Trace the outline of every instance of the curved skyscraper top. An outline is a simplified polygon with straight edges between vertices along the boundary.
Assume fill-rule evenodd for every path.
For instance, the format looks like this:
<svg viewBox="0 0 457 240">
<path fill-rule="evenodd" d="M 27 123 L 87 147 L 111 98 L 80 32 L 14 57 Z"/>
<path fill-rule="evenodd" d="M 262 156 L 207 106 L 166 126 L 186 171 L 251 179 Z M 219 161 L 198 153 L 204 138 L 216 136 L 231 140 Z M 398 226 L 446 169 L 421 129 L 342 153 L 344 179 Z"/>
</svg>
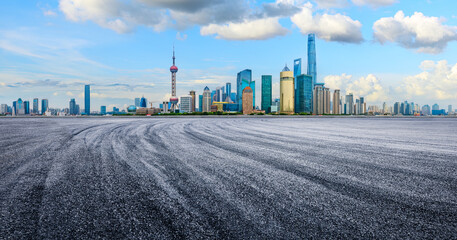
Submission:
<svg viewBox="0 0 457 240">
<path fill-rule="evenodd" d="M 309 34 L 308 37 L 308 64 L 307 75 L 311 75 L 313 79 L 313 85 L 315 85 L 317 81 L 316 59 L 316 55 L 315 38 L 315 34 Z"/>
</svg>

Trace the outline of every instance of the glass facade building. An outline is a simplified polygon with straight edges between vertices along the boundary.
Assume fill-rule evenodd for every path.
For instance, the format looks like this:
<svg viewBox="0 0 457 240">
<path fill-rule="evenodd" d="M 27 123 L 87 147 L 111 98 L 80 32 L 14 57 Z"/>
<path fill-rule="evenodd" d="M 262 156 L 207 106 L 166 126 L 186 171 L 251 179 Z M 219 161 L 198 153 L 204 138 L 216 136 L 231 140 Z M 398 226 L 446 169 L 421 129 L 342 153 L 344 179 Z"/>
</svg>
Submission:
<svg viewBox="0 0 457 240">
<path fill-rule="evenodd" d="M 33 113 L 35 114 L 39 114 L 39 109 L 38 111 L 39 107 L 39 100 L 38 98 L 34 98 L 33 101 Z"/>
<path fill-rule="evenodd" d="M 140 107 L 142 108 L 146 108 L 147 106 L 147 102 L 146 98 L 142 97 L 140 101 Z"/>
<path fill-rule="evenodd" d="M 314 111 L 312 111 L 313 105 L 312 100 L 313 102 L 313 81 L 312 76 L 303 74 L 296 76 L 295 83 L 296 87 L 295 91 L 295 112 L 298 113 L 310 113 Z"/>
<path fill-rule="evenodd" d="M 100 110 L 100 114 L 105 115 L 107 113 L 106 108 L 106 106 L 101 106 Z"/>
<path fill-rule="evenodd" d="M 299 59 L 295 59 L 294 62 L 294 78 L 295 78 L 300 75 L 301 75 L 302 64 L 302 60 L 300 57 Z"/>
<path fill-rule="evenodd" d="M 262 98 L 261 105 L 261 110 L 263 110 L 267 113 L 270 113 L 271 111 L 272 99 L 272 76 L 270 75 L 262 75 L 261 78 L 261 100 Z"/>
<path fill-rule="evenodd" d="M 199 112 L 202 112 L 203 100 L 203 95 L 199 95 Z"/>
<path fill-rule="evenodd" d="M 223 101 L 225 101 L 229 100 L 233 102 L 234 100 L 235 102 L 235 99 L 231 99 L 231 91 L 231 84 L 232 83 L 228 82 L 226 84 L 226 97 L 229 98 L 230 98 L 230 99 L 223 99 Z"/>
<path fill-rule="evenodd" d="M 72 115 L 77 115 L 76 108 L 76 104 L 75 99 L 71 99 L 69 103 L 69 114 Z"/>
<path fill-rule="evenodd" d="M 86 115 L 90 115 L 90 85 L 85 85 L 85 113 Z"/>
<path fill-rule="evenodd" d="M 46 113 L 45 112 L 48 110 L 49 104 L 48 99 L 42 99 L 41 109 L 41 113 L 42 115 Z"/>
<path fill-rule="evenodd" d="M 236 102 L 238 103 L 240 113 L 242 110 L 242 94 L 243 90 L 247 87 L 251 88 L 253 92 L 253 107 L 255 107 L 255 81 L 252 81 L 252 71 L 249 69 L 247 69 L 242 71 L 237 74 L 237 95 Z"/>
<path fill-rule="evenodd" d="M 308 37 L 308 64 L 307 75 L 308 75 L 312 76 L 313 80 L 313 89 L 314 87 L 314 86 L 317 82 L 317 76 L 316 59 L 316 55 L 315 38 L 315 34 L 309 34 Z"/>
</svg>

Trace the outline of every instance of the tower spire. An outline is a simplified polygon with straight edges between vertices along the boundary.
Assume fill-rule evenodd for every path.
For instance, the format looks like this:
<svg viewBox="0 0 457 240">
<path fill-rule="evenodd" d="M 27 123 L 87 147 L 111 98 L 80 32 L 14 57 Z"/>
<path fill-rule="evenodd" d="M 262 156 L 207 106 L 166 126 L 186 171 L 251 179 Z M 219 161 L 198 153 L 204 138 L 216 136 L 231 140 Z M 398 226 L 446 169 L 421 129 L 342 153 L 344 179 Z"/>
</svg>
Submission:
<svg viewBox="0 0 457 240">
<path fill-rule="evenodd" d="M 173 66 L 175 66 L 175 48 L 173 43 Z"/>
</svg>

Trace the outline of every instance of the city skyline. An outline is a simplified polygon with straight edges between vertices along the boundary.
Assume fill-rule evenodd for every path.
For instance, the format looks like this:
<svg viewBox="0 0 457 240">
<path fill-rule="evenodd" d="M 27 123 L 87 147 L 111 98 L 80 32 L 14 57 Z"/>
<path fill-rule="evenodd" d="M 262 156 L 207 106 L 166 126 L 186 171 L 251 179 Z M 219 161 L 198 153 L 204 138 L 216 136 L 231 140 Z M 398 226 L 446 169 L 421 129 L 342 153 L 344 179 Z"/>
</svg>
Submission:
<svg viewBox="0 0 457 240">
<path fill-rule="evenodd" d="M 455 2 L 418 1 L 413 5 L 403 1 L 379 1 L 387 4 L 374 6 L 367 0 L 365 5 L 347 1 L 344 5 L 334 6 L 323 5 L 325 1 L 314 1 L 301 3 L 290 1 L 264 1 L 245 9 L 249 12 L 259 11 L 265 15 L 275 9 L 280 26 L 288 31 L 282 35 L 274 35 L 257 39 L 229 39 L 220 31 L 214 35 L 201 34 L 211 26 L 216 29 L 230 20 L 221 21 L 217 27 L 203 21 L 190 28 L 169 27 L 160 32 L 145 28 L 141 22 L 128 32 L 117 31 L 104 25 L 103 16 L 92 16 L 91 10 L 100 8 L 86 2 L 74 0 L 28 2 L 10 2 L 2 9 L 0 33 L 3 39 L 0 43 L 0 102 L 10 105 L 19 98 L 32 103 L 33 99 L 48 99 L 50 107 L 67 108 L 71 98 L 83 106 L 84 98 L 83 85 L 91 85 L 91 108 L 98 110 L 103 106 L 125 109 L 138 97 L 144 96 L 156 106 L 164 100 L 170 98 L 170 52 L 175 41 L 180 65 L 178 77 L 177 97 L 185 96 L 193 89 L 199 96 L 206 85 L 212 90 L 227 83 L 236 84 L 236 74 L 244 69 L 252 69 L 252 79 L 255 83 L 255 105 L 261 108 L 261 75 L 272 75 L 272 99 L 279 97 L 279 73 L 285 62 L 291 67 L 294 59 L 302 59 L 302 73 L 306 73 L 308 31 L 302 31 L 305 27 L 299 19 L 311 11 L 314 23 L 320 23 L 318 17 L 342 17 L 361 24 L 360 28 L 352 26 L 341 39 L 330 29 L 326 36 L 319 24 L 315 24 L 317 56 L 317 82 L 324 82 L 331 90 L 340 89 L 342 97 L 351 92 L 357 97 L 363 97 L 371 105 L 407 101 L 430 106 L 437 103 L 445 109 L 450 105 L 457 106 L 457 79 L 456 68 L 457 59 L 452 53 L 457 49 L 455 28 L 457 21 L 452 12 L 441 6 L 446 5 L 451 9 Z M 439 32 L 435 38 L 423 35 L 423 41 L 412 44 L 396 41 L 395 34 L 387 32 L 380 36 L 380 26 L 391 24 L 403 26 L 407 18 L 409 22 L 423 20 Z M 81 11 L 71 11 L 77 5 Z M 115 0 L 109 0 L 115 9 Z M 269 25 L 256 22 L 257 26 Z M 208 6 L 202 5 L 202 12 Z"/>
</svg>

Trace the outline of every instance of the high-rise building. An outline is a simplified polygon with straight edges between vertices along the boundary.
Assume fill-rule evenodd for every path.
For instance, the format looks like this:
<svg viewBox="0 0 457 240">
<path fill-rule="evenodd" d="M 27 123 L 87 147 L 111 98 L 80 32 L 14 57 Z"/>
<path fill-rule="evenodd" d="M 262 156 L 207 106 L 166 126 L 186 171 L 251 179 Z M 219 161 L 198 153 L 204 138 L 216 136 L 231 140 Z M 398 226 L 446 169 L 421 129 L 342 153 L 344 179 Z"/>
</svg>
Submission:
<svg viewBox="0 0 457 240">
<path fill-rule="evenodd" d="M 232 99 L 231 96 L 231 84 L 232 83 L 228 82 L 226 84 L 226 99 L 224 99 L 225 102 L 229 102 L 230 103 L 236 100 L 237 99 Z"/>
<path fill-rule="evenodd" d="M 140 108 L 146 108 L 147 106 L 147 99 L 143 96 L 140 100 Z"/>
<path fill-rule="evenodd" d="M 38 98 L 34 98 L 33 101 L 33 111 L 32 109 L 33 114 L 39 114 L 39 100 Z"/>
<path fill-rule="evenodd" d="M 106 107 L 107 106 L 101 106 L 100 109 L 100 114 L 102 115 L 106 115 L 107 112 Z"/>
<path fill-rule="evenodd" d="M 314 86 L 317 82 L 317 76 L 316 57 L 316 53 L 315 38 L 315 34 L 309 34 L 308 37 L 308 64 L 307 75 L 308 75 L 312 76 L 313 80 L 313 88 L 314 90 Z"/>
<path fill-rule="evenodd" d="M 294 76 L 295 80 L 299 75 L 303 74 L 301 73 L 302 65 L 302 59 L 300 58 L 294 60 Z"/>
<path fill-rule="evenodd" d="M 389 113 L 388 107 L 386 103 L 387 102 L 383 102 L 383 108 L 382 113 L 385 114 Z"/>
<path fill-rule="evenodd" d="M 138 107 L 136 108 L 140 107 L 140 102 L 141 102 L 140 98 L 135 98 L 134 102 L 135 100 L 135 107 Z"/>
<path fill-rule="evenodd" d="M 303 113 L 301 112 L 311 113 L 313 105 L 312 106 L 313 95 L 313 91 L 312 87 L 313 85 L 312 76 L 303 74 L 299 75 L 295 78 L 295 112 L 298 113 Z"/>
<path fill-rule="evenodd" d="M 330 89 L 325 87 L 323 89 L 323 101 L 324 99 L 323 106 L 324 114 L 330 114 L 331 108 L 331 104 Z"/>
<path fill-rule="evenodd" d="M 192 97 L 191 106 L 191 112 L 196 112 L 196 92 L 193 90 L 190 91 L 190 96 Z"/>
<path fill-rule="evenodd" d="M 24 115 L 25 113 L 23 101 L 20 97 L 15 103 L 16 103 L 15 106 L 15 114 L 18 115 Z"/>
<path fill-rule="evenodd" d="M 211 110 L 211 93 L 210 89 L 206 86 L 204 89 L 203 94 L 202 108 L 202 112 L 210 112 Z"/>
<path fill-rule="evenodd" d="M 253 93 L 253 107 L 255 107 L 255 81 L 252 80 L 252 71 L 249 69 L 245 69 L 237 74 L 237 98 L 236 100 L 239 106 L 239 111 L 242 111 L 242 93 L 244 89 L 245 88 L 249 86 L 252 89 Z"/>
<path fill-rule="evenodd" d="M 203 100 L 203 95 L 199 95 L 199 112 L 202 112 Z"/>
<path fill-rule="evenodd" d="M 192 105 L 193 97 L 189 95 L 190 96 L 182 96 L 180 99 L 180 112 L 185 113 L 191 113 L 192 111 Z"/>
<path fill-rule="evenodd" d="M 330 92 L 329 88 L 325 88 L 323 83 L 318 83 L 314 86 L 313 101 L 313 114 L 321 115 L 322 114 L 330 114 L 330 108 L 331 110 L 330 103 Z"/>
<path fill-rule="evenodd" d="M 360 97 L 359 100 L 358 110 L 358 114 L 365 114 L 366 112 L 366 104 L 364 100 L 364 97 Z"/>
<path fill-rule="evenodd" d="M 350 94 L 346 95 L 345 108 L 344 114 L 346 114 L 350 115 L 354 114 L 354 106 L 353 95 L 352 93 L 348 93 Z"/>
<path fill-rule="evenodd" d="M 173 48 L 173 55 L 172 60 L 173 58 L 173 64 L 170 68 L 171 75 L 172 79 L 172 89 L 171 93 L 172 95 L 170 99 L 171 107 L 171 111 L 173 112 L 178 109 L 178 99 L 176 96 L 176 75 L 178 71 L 178 67 L 175 64 L 175 55 L 174 46 Z"/>
<path fill-rule="evenodd" d="M 280 112 L 290 114 L 294 113 L 294 108 L 295 102 L 294 97 L 295 91 L 295 87 L 293 73 L 286 65 L 280 74 Z"/>
<path fill-rule="evenodd" d="M 84 108 L 85 112 L 86 115 L 90 115 L 90 85 L 85 85 L 85 107 L 84 105 L 85 109 Z"/>
<path fill-rule="evenodd" d="M 0 114 L 4 114 L 8 113 L 8 108 L 7 104 L 1 104 L 0 107 Z"/>
<path fill-rule="evenodd" d="M 272 76 L 270 75 L 262 75 L 261 78 L 261 100 L 262 98 L 261 105 L 261 109 L 265 111 L 266 113 L 270 113 L 271 112 L 272 98 Z"/>
<path fill-rule="evenodd" d="M 452 107 L 452 105 L 448 105 L 448 114 L 452 113 L 453 112 Z"/>
<path fill-rule="evenodd" d="M 401 108 L 401 104 L 399 102 L 395 102 L 394 107 L 393 114 L 396 115 L 400 114 Z"/>
<path fill-rule="evenodd" d="M 69 114 L 72 115 L 77 115 L 76 110 L 76 104 L 75 99 L 71 99 L 69 103 Z"/>
<path fill-rule="evenodd" d="M 41 113 L 43 116 L 48 109 L 49 107 L 49 104 L 48 99 L 42 99 L 41 104 Z"/>
<path fill-rule="evenodd" d="M 24 101 L 23 105 L 24 103 L 24 114 L 26 114 L 26 115 L 30 114 L 30 102 L 28 101 Z"/>
<path fill-rule="evenodd" d="M 253 98 L 253 90 L 248 86 L 243 90 L 242 103 L 242 110 L 243 114 L 251 114 L 253 111 L 253 102 L 252 104 Z"/>
<path fill-rule="evenodd" d="M 439 107 L 439 105 L 437 104 L 435 104 L 431 107 L 433 108 L 431 109 L 436 111 L 440 110 Z"/>
<path fill-rule="evenodd" d="M 341 112 L 340 106 L 341 106 L 340 94 L 340 90 L 339 89 L 335 89 L 333 95 L 333 105 L 332 114 L 340 114 Z"/>
</svg>

